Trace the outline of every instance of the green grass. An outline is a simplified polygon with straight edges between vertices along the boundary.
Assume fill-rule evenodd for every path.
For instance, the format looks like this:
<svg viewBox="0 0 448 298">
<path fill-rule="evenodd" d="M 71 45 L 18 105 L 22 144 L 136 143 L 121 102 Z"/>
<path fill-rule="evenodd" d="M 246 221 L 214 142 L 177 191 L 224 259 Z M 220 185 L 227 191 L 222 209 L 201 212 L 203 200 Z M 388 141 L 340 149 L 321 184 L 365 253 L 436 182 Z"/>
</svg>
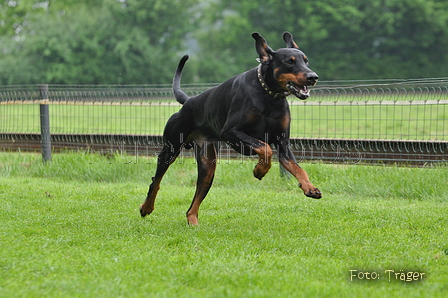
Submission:
<svg viewBox="0 0 448 298">
<path fill-rule="evenodd" d="M 118 155 L 112 158 L 82 153 L 54 155 L 51 163 L 43 165 L 39 154 L 0 153 L 0 297 L 310 297 L 445 297 L 448 293 L 448 239 L 446 235 L 448 207 L 447 167 L 415 168 L 303 164 L 314 184 L 323 191 L 324 196 L 320 201 L 304 197 L 294 181 L 279 177 L 277 163 L 262 181 L 255 180 L 251 172 L 256 160 L 222 161 L 218 166 L 214 185 L 200 209 L 200 227 L 186 226 L 185 212 L 193 195 L 196 176 L 194 162 L 190 159 L 182 159 L 174 163 L 163 180 L 154 213 L 143 219 L 139 218 L 138 207 L 142 202 L 155 167 L 155 160 Z M 424 280 L 414 282 L 388 281 L 385 270 L 425 272 Z M 350 270 L 374 271 L 380 274 L 380 280 L 350 281 Z"/>
<path fill-rule="evenodd" d="M 416 140 L 448 140 L 448 105 L 444 104 L 435 105 L 425 104 L 419 105 L 413 104 L 393 105 L 365 105 L 363 101 L 355 101 L 350 105 L 341 106 L 329 105 L 291 105 L 291 137 L 334 138 L 395 139 Z M 50 105 L 50 119 L 51 131 L 56 134 L 65 133 L 124 134 L 162 134 L 166 122 L 171 115 L 179 110 L 179 105 L 156 105 L 152 106 L 138 105 L 113 105 L 104 102 L 102 105 Z M 1 105 L 0 110 L 0 132 L 33 133 L 40 133 L 39 105 Z"/>
</svg>

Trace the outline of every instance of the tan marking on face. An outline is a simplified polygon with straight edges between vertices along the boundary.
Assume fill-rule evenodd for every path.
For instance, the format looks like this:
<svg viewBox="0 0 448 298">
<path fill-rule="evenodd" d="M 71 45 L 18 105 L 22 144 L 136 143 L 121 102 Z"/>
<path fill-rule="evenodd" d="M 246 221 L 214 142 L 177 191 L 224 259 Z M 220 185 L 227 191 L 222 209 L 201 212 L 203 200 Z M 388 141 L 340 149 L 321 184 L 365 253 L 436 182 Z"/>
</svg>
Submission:
<svg viewBox="0 0 448 298">
<path fill-rule="evenodd" d="M 297 84 L 298 85 L 306 85 L 306 81 L 305 74 L 303 73 L 294 74 L 292 73 L 284 73 L 286 74 L 282 74 L 277 77 L 277 80 L 282 87 L 283 88 L 286 90 L 286 84 L 291 81 Z"/>
</svg>

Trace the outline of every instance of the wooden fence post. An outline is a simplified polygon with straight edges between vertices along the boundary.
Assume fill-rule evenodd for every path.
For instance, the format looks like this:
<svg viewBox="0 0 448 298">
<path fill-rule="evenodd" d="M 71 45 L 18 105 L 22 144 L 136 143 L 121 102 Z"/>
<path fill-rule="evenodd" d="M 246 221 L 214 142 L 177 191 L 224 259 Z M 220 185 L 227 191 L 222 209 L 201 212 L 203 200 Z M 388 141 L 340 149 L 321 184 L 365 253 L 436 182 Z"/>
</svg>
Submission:
<svg viewBox="0 0 448 298">
<path fill-rule="evenodd" d="M 48 84 L 39 85 L 39 89 L 41 97 L 40 110 L 41 135 L 41 143 L 43 162 L 47 162 L 51 160 L 51 143 L 50 124 L 50 120 L 48 100 Z"/>
</svg>

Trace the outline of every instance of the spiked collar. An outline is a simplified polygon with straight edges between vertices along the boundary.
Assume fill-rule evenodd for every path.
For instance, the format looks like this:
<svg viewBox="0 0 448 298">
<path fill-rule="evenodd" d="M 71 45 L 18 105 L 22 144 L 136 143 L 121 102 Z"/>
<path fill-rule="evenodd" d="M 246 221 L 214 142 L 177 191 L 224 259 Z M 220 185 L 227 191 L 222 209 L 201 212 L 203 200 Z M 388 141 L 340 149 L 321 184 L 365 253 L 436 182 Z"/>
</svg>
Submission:
<svg viewBox="0 0 448 298">
<path fill-rule="evenodd" d="M 289 93 L 289 92 L 276 93 L 269 89 L 268 85 L 265 82 L 262 76 L 261 69 L 262 65 L 261 62 L 257 68 L 257 71 L 258 79 L 263 89 L 271 96 L 275 99 L 278 99 L 286 97 Z"/>
</svg>

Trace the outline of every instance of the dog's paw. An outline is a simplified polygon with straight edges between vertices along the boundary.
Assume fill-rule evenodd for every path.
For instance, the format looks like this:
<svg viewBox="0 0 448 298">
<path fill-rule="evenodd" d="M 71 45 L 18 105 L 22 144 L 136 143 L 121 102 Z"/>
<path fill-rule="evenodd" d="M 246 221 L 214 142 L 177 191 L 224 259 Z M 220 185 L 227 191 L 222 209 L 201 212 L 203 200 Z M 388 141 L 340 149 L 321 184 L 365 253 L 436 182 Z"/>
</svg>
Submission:
<svg viewBox="0 0 448 298">
<path fill-rule="evenodd" d="M 304 194 L 308 197 L 310 197 L 315 199 L 319 199 L 323 196 L 322 195 L 319 189 L 315 188 L 311 190 L 310 190 Z"/>
<path fill-rule="evenodd" d="M 253 171 L 254 177 L 260 180 L 266 175 L 270 168 L 270 165 L 268 164 L 262 164 L 258 163 L 255 167 Z"/>
<path fill-rule="evenodd" d="M 151 213 L 152 211 L 152 210 L 150 211 L 146 210 L 143 205 L 143 203 L 140 207 L 139 212 L 140 210 L 140 214 L 142 218 Z"/>
<path fill-rule="evenodd" d="M 192 226 L 199 226 L 198 216 L 196 215 L 188 215 L 187 213 L 187 220 L 189 225 Z"/>
<path fill-rule="evenodd" d="M 264 177 L 266 173 L 265 171 L 260 171 L 256 166 L 255 169 L 254 168 L 253 173 L 254 177 L 260 180 Z"/>
</svg>

